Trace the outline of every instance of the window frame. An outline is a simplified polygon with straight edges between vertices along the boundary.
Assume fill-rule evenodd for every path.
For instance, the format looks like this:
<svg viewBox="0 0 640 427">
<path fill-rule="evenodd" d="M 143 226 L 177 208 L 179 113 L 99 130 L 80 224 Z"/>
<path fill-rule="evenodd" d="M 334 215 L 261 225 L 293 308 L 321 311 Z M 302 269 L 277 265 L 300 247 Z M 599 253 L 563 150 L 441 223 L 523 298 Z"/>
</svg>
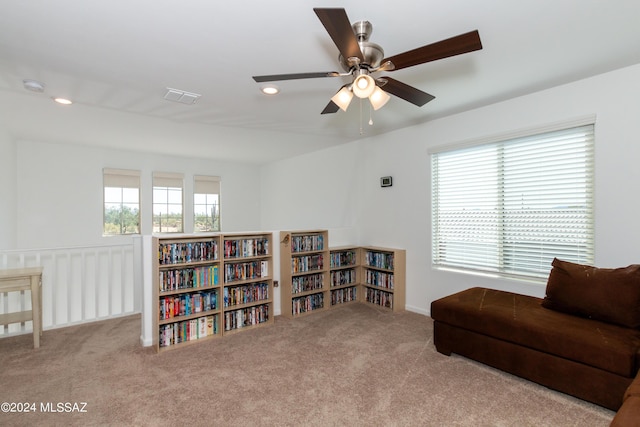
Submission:
<svg viewBox="0 0 640 427">
<path fill-rule="evenodd" d="M 184 233 L 184 217 L 185 213 L 184 196 L 185 191 L 184 186 L 184 175 L 180 173 L 162 172 L 153 172 L 152 177 L 152 231 L 155 233 Z M 179 227 L 175 230 L 163 230 L 161 220 L 159 223 L 159 228 L 156 230 L 156 207 L 165 205 L 167 216 L 171 215 L 171 207 L 180 206 L 179 221 Z M 171 191 L 180 190 L 180 203 L 171 202 Z M 162 191 L 166 192 L 166 196 L 165 201 L 157 201 L 156 198 L 157 193 Z"/>
<path fill-rule="evenodd" d="M 108 168 L 103 168 L 103 190 L 102 194 L 103 208 L 103 214 L 102 233 L 103 237 L 107 237 L 133 235 L 137 235 L 141 234 L 141 201 L 140 170 L 135 170 Z M 120 204 L 119 224 L 120 228 L 120 233 L 106 233 L 107 219 L 107 204 Z M 134 216 L 137 218 L 136 231 L 132 232 L 121 232 L 127 227 L 124 223 L 124 209 L 126 205 L 136 205 L 137 212 Z M 137 192 L 137 203 L 125 202 L 124 189 L 135 189 Z M 107 188 L 120 189 L 120 196 L 119 201 L 107 201 Z"/>
<path fill-rule="evenodd" d="M 193 180 L 193 225 L 194 233 L 219 232 L 221 231 L 221 178 L 217 176 L 194 175 Z M 213 195 L 217 196 L 217 204 L 209 204 L 207 199 L 204 204 L 206 210 L 211 206 L 217 206 L 217 215 L 212 214 L 211 225 L 212 225 L 211 230 L 202 230 L 198 228 L 198 219 L 197 221 L 198 211 L 197 206 L 204 205 L 201 203 L 196 203 L 196 197 L 199 195 L 204 195 L 205 197 Z M 208 219 L 210 217 L 206 214 L 205 214 Z"/>
<path fill-rule="evenodd" d="M 538 282 L 544 282 L 550 270 L 553 257 L 543 251 L 552 246 L 550 241 L 543 241 L 542 249 L 528 245 L 530 236 L 544 236 L 544 232 L 529 231 L 530 235 L 519 235 L 509 244 L 522 252 L 504 253 L 505 240 L 509 233 L 504 221 L 518 215 L 516 225 L 540 224 L 539 219 L 563 210 L 560 205 L 554 207 L 551 203 L 552 199 L 541 198 L 539 203 L 547 203 L 546 208 L 532 209 L 526 212 L 529 217 L 525 220 L 521 219 L 524 207 L 509 210 L 508 204 L 510 195 L 504 185 L 505 174 L 503 170 L 496 170 L 496 192 L 495 207 L 488 206 L 477 213 L 468 206 L 444 212 L 439 191 L 448 187 L 439 182 L 437 161 L 441 155 L 470 153 L 477 149 L 476 154 L 493 147 L 508 146 L 510 150 L 523 141 L 540 140 L 563 132 L 586 129 L 583 154 L 585 159 L 584 169 L 573 165 L 570 170 L 584 173 L 584 183 L 574 184 L 578 186 L 584 184 L 584 217 L 578 217 L 575 222 L 584 221 L 577 228 L 583 233 L 572 247 L 567 238 L 556 245 L 563 245 L 557 257 L 578 263 L 593 264 L 595 255 L 595 226 L 594 222 L 595 200 L 595 117 L 591 116 L 574 121 L 482 140 L 437 147 L 429 150 L 431 171 L 431 263 L 433 268 L 458 270 L 472 273 L 496 275 L 500 277 L 515 278 Z M 479 247 L 473 247 L 475 236 L 467 236 L 464 245 L 471 245 L 462 249 L 463 244 L 454 238 L 444 239 L 444 221 L 447 214 L 459 221 L 453 225 L 453 230 L 465 230 L 475 224 L 487 229 L 478 231 L 478 235 L 485 233 L 490 236 L 494 233 L 495 242 L 484 242 L 488 260 L 483 262 Z M 484 181 L 485 175 L 478 174 L 459 184 L 462 193 L 470 190 L 472 184 L 482 186 L 476 181 Z M 534 185 L 536 189 L 548 189 L 561 185 L 562 181 L 558 180 L 549 185 L 540 183 L 543 179 L 536 181 L 526 181 L 527 186 Z M 538 263 L 525 266 L 525 261 L 537 251 L 541 252 Z M 491 180 L 486 178 L 488 190 L 480 188 L 477 195 L 467 197 L 482 200 L 482 191 L 491 191 Z M 581 209 L 575 205 L 564 208 L 564 215 L 573 212 L 579 213 Z M 467 198 L 458 196 L 460 206 L 468 205 Z M 467 254 L 454 261 L 457 252 L 461 253 L 466 250 Z M 552 224 L 563 219 L 553 218 L 543 224 Z M 498 164 L 505 161 L 503 157 L 495 166 L 499 169 L 504 168 Z M 495 222 L 485 222 L 493 216 Z M 531 178 L 536 173 L 529 173 L 527 180 Z M 497 159 L 503 154 L 496 154 Z M 559 233 L 566 233 L 564 228 Z M 480 213 L 486 217 L 480 218 Z M 470 165 L 477 166 L 471 161 Z"/>
</svg>

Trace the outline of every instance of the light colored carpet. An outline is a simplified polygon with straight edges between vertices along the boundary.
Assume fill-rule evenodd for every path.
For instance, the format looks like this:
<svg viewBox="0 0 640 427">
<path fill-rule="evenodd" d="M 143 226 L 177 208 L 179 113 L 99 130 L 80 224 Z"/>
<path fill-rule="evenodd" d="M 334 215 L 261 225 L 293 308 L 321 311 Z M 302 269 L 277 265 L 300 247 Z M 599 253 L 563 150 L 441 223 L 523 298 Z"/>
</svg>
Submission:
<svg viewBox="0 0 640 427">
<path fill-rule="evenodd" d="M 134 316 L 44 332 L 40 349 L 33 349 L 31 334 L 0 339 L 0 402 L 36 403 L 35 413 L 0 413 L 0 426 L 90 425 L 303 426 L 608 426 L 614 414 L 610 411 L 455 355 L 448 357 L 437 353 L 432 342 L 432 320 L 416 313 L 391 313 L 361 304 L 351 305 L 290 320 L 278 317 L 272 325 L 158 354 L 139 345 L 140 317 Z M 60 403 L 86 403 L 85 413 L 42 412 L 42 403 L 55 407 Z"/>
</svg>

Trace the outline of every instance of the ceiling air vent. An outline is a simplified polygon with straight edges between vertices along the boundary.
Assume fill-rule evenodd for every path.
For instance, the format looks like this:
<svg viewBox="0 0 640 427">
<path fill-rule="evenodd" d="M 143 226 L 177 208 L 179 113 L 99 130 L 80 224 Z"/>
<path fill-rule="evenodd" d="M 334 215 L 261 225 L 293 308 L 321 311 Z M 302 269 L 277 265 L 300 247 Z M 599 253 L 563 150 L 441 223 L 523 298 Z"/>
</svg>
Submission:
<svg viewBox="0 0 640 427">
<path fill-rule="evenodd" d="M 176 89 L 167 88 L 167 92 L 163 98 L 170 101 L 178 102 L 189 105 L 194 104 L 201 95 L 200 94 L 192 93 Z"/>
</svg>

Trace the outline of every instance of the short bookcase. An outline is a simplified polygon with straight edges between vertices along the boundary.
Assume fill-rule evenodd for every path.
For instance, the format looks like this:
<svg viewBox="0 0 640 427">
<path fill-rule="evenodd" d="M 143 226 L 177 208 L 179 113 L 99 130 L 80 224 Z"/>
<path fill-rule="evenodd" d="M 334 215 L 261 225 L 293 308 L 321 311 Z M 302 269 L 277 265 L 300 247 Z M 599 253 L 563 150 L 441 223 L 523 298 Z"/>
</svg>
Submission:
<svg viewBox="0 0 640 427">
<path fill-rule="evenodd" d="M 273 322 L 272 233 L 230 234 L 154 236 L 152 242 L 157 254 L 153 262 L 153 294 L 155 308 L 153 318 L 154 343 L 157 351 L 172 349 L 203 340 L 213 339 L 240 330 Z"/>
<path fill-rule="evenodd" d="M 294 231 L 280 231 L 280 262 L 282 315 L 286 317 L 298 316 L 326 309 L 329 303 L 329 289 L 328 264 L 329 260 L 328 239 L 328 230 L 313 230 L 300 232 Z"/>
<path fill-rule="evenodd" d="M 211 339 L 220 336 L 221 313 L 219 272 L 221 267 L 220 240 L 219 236 L 204 236 L 200 237 L 167 238 L 153 237 L 153 247 L 157 249 L 157 255 L 154 260 L 154 299 L 155 303 L 154 328 L 156 349 L 160 351 L 188 344 L 200 339 Z"/>
<path fill-rule="evenodd" d="M 402 311 L 405 307 L 405 275 L 406 251 L 402 249 L 395 249 L 376 247 L 361 247 L 362 282 L 363 290 L 362 301 L 366 303 L 372 304 L 389 309 L 393 311 Z"/>
<path fill-rule="evenodd" d="M 358 302 L 359 293 L 358 290 L 360 283 L 360 248 L 351 246 L 330 248 L 330 300 L 331 306 L 354 302 Z"/>
<path fill-rule="evenodd" d="M 370 246 L 353 246 L 329 247 L 328 230 L 310 230 L 306 231 L 280 231 L 280 262 L 282 315 L 286 317 L 295 317 L 356 302 L 374 305 L 385 310 L 402 311 L 405 307 L 405 273 L 406 255 L 405 250 Z"/>
<path fill-rule="evenodd" d="M 224 276 L 223 285 L 223 323 L 224 335 L 244 329 L 274 322 L 273 318 L 272 241 L 272 233 L 248 235 L 243 234 L 223 236 L 223 272 Z"/>
</svg>

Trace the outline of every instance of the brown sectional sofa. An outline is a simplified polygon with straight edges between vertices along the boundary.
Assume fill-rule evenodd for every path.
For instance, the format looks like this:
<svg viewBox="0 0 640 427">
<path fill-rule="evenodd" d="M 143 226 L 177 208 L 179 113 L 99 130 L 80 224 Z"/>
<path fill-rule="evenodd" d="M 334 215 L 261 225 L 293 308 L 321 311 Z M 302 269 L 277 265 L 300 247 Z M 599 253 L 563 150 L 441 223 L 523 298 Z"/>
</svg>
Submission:
<svg viewBox="0 0 640 427">
<path fill-rule="evenodd" d="M 552 388 L 617 411 L 625 401 L 614 423 L 618 422 L 620 417 L 628 417 L 638 424 L 614 424 L 619 425 L 640 425 L 640 315 L 640 265 L 616 269 L 602 269 L 554 260 L 545 299 L 485 288 L 472 288 L 434 301 L 431 305 L 431 315 L 434 321 L 434 342 L 438 352 L 448 355 L 456 353 Z"/>
<path fill-rule="evenodd" d="M 640 426 L 640 372 L 624 394 L 623 403 L 610 425 L 612 427 L 629 427 L 633 426 L 637 427 Z"/>
</svg>

